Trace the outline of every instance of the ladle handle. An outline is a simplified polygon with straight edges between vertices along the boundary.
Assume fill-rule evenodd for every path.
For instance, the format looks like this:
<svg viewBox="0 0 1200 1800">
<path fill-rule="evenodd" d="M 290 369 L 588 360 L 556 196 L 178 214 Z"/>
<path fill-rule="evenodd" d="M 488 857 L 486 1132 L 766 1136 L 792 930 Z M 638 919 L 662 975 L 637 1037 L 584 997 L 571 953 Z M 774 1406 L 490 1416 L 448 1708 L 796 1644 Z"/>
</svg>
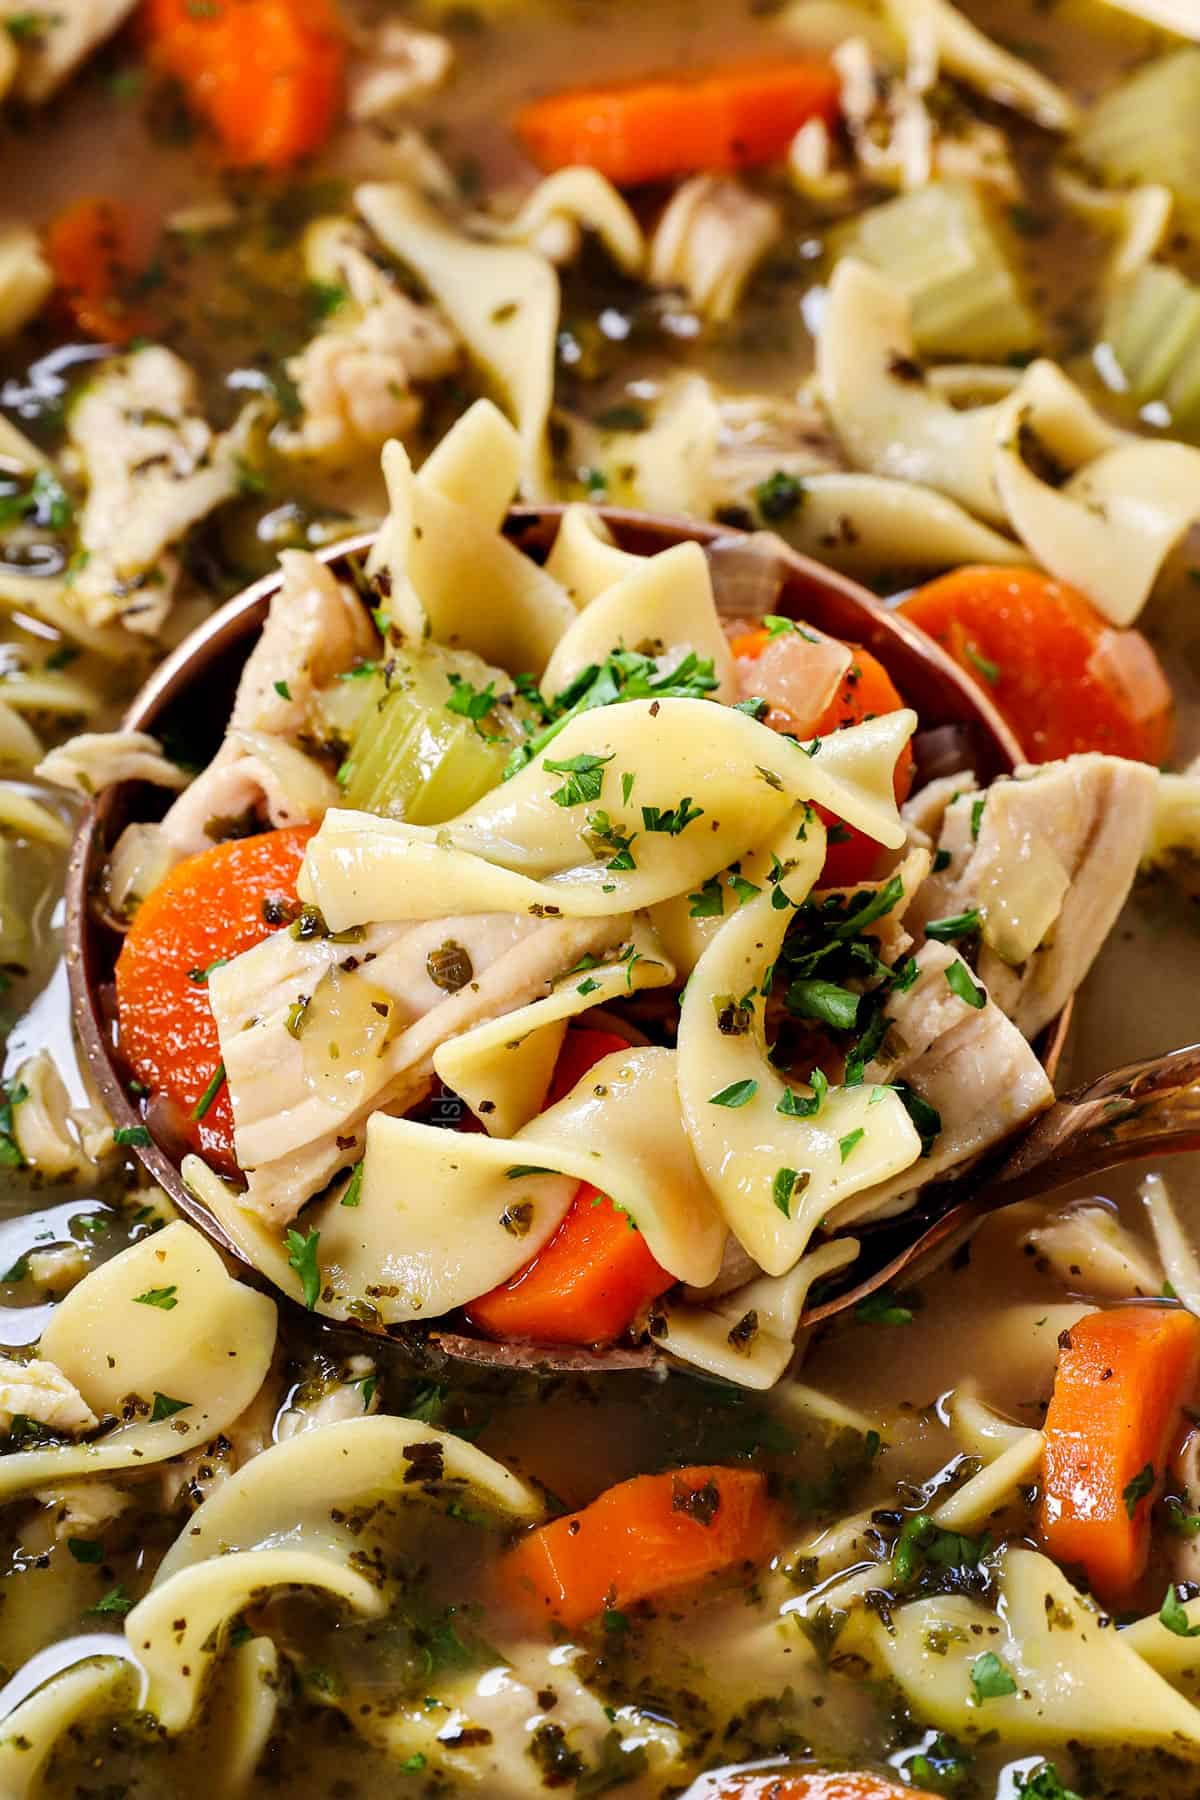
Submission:
<svg viewBox="0 0 1200 1800">
<path fill-rule="evenodd" d="M 1200 1148 L 1200 1045 L 1192 1045 L 1110 1072 L 1089 1086 L 1059 1100 L 1034 1124 L 1013 1155 L 986 1185 L 987 1209 L 1044 1193 L 1134 1159 Z"/>
</svg>

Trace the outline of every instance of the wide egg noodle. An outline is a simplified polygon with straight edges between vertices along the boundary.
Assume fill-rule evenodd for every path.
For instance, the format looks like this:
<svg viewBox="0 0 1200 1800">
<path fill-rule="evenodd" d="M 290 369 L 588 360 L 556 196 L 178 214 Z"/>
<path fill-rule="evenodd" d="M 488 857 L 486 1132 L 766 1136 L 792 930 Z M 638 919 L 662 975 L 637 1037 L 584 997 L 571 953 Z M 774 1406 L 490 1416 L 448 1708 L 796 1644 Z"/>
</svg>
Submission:
<svg viewBox="0 0 1200 1800">
<path fill-rule="evenodd" d="M 568 1022 L 596 1007 L 618 1002 L 635 992 L 671 985 L 677 972 L 646 928 L 635 924 L 630 942 L 621 954 L 598 961 L 588 958 L 558 981 L 551 995 L 446 1040 L 433 1055 L 434 1070 L 446 1086 L 464 1100 L 491 1136 L 511 1136 L 538 1114 L 548 1089 Z"/>
<path fill-rule="evenodd" d="M 370 575 L 390 589 L 384 610 L 402 634 L 418 642 L 427 636 L 449 647 L 470 649 L 488 662 L 516 671 L 540 674 L 560 637 L 575 618 L 575 610 L 557 582 L 468 506 L 415 477 L 406 449 L 395 439 L 384 447 L 382 462 L 389 495 L 389 512 L 367 564 Z M 472 431 L 472 443 L 485 444 L 485 433 Z"/>
<path fill-rule="evenodd" d="M 838 261 L 830 282 L 817 345 L 817 380 L 831 420 L 853 464 L 876 475 L 930 486 L 993 524 L 1005 520 L 992 472 L 995 407 L 957 408 L 929 387 L 915 353 L 909 302 L 900 288 L 863 262 L 849 256 Z"/>
<path fill-rule="evenodd" d="M 942 568 L 974 563 L 1027 566 L 1030 553 L 1020 544 L 977 520 L 962 507 L 934 489 L 873 474 L 835 472 L 804 477 L 804 504 L 788 524 L 788 540 L 795 548 L 847 572 L 875 577 L 880 568 L 909 569 Z"/>
<path fill-rule="evenodd" d="M 996 1733 L 1002 1741 L 1045 1748 L 1077 1741 L 1129 1748 L 1170 1745 L 1174 1754 L 1200 1760 L 1200 1711 L 1184 1699 L 1129 1645 L 1127 1633 L 1116 1630 L 1047 1557 L 1027 1549 L 1011 1548 L 1004 1555 L 1000 1583 L 1002 1606 L 996 1614 L 964 1596 L 921 1599 L 894 1610 L 887 1630 L 879 1623 L 869 1630 L 878 1658 L 923 1719 L 940 1730 L 961 1734 Z M 1015 1691 L 976 1702 L 971 1680 L 971 1666 L 987 1651 L 997 1656 L 1015 1682 Z"/>
<path fill-rule="evenodd" d="M 994 467 L 998 488 L 1012 526 L 1032 555 L 1050 574 L 1081 589 L 1113 625 L 1128 626 L 1139 614 L 1170 551 L 1200 514 L 1200 451 L 1182 444 L 1124 438 L 1098 416 L 1080 393 L 1052 363 L 1032 364 L 1015 393 L 996 411 Z M 1029 434 L 1075 473 L 1058 488 L 1038 476 L 1022 456 L 1022 435 Z"/>
<path fill-rule="evenodd" d="M 638 567 L 590 603 L 560 639 L 542 676 L 542 691 L 553 699 L 591 666 L 600 665 L 616 647 L 659 657 L 662 670 L 674 670 L 690 650 L 702 661 L 711 661 L 717 684 L 712 698 L 728 703 L 734 698 L 734 670 L 728 640 L 717 615 L 708 563 L 698 543 L 681 543 L 656 555 L 638 559 Z"/>
<path fill-rule="evenodd" d="M 594 168 L 575 164 L 558 170 L 537 184 L 511 219 L 500 221 L 491 214 L 479 214 L 473 222 L 479 229 L 498 239 L 535 249 L 556 230 L 585 228 L 598 238 L 620 270 L 634 279 L 642 273 L 646 258 L 646 242 L 636 217 L 617 189 Z"/>
<path fill-rule="evenodd" d="M 1018 110 L 1048 130 L 1062 132 L 1071 130 L 1078 120 L 1078 109 L 1068 94 L 1036 69 L 1031 62 L 996 43 L 946 0 L 884 0 L 884 12 L 900 33 L 910 55 L 927 55 L 930 42 L 942 67 L 990 100 Z"/>
<path fill-rule="evenodd" d="M 831 1088 L 816 1115 L 803 1119 L 777 1111 L 789 1089 L 768 1058 L 761 988 L 780 951 L 791 915 L 791 906 L 778 907 L 773 887 L 727 918 L 692 973 L 682 1003 L 678 1043 L 680 1096 L 685 1124 L 699 1164 L 730 1229 L 767 1275 L 782 1276 L 800 1259 L 813 1233 L 833 1206 L 909 1168 L 921 1155 L 921 1141 L 897 1093 L 878 1087 Z M 813 820 L 802 844 L 793 847 L 796 869 L 779 881 L 796 905 L 819 874 L 825 851 L 825 833 Z M 747 1030 L 732 1034 L 721 1030 L 722 1013 L 734 1004 L 750 1018 Z M 785 1213 L 774 1196 L 779 1170 L 791 1170 L 796 1178 Z M 750 1084 L 750 1098 L 733 1106 L 714 1102 L 714 1097 L 742 1087 Z"/>
<path fill-rule="evenodd" d="M 197 1708 L 204 1684 L 227 1643 L 231 1624 L 246 1607 L 257 1604 L 279 1590 L 320 1592 L 362 1617 L 380 1617 L 388 1603 L 380 1585 L 343 1563 L 305 1549 L 277 1548 L 229 1553 L 180 1571 L 167 1581 L 157 1582 L 126 1618 L 126 1636 L 149 1679 L 145 1704 L 166 1731 L 177 1732 L 188 1726 Z"/>
<path fill-rule="evenodd" d="M 656 1346 L 713 1377 L 753 1389 L 769 1389 L 780 1379 L 792 1358 L 799 1321 L 813 1283 L 851 1263 L 861 1248 L 854 1238 L 842 1238 L 805 1254 L 785 1276 L 761 1278 L 703 1305 L 669 1301 L 659 1305 L 653 1336 Z"/>
<path fill-rule="evenodd" d="M 415 272 L 461 336 L 472 358 L 490 380 L 517 427 L 522 445 L 523 482 L 528 496 L 535 499 L 551 492 L 546 433 L 553 393 L 555 352 L 560 302 L 557 274 L 546 258 L 521 246 L 474 241 L 452 227 L 414 190 L 401 183 L 361 185 L 354 194 L 355 207 L 389 252 Z"/>
<path fill-rule="evenodd" d="M 614 585 L 640 569 L 645 559 L 616 545 L 605 522 L 594 509 L 581 503 L 574 503 L 565 510 L 545 565 L 546 569 L 562 586 L 575 607 L 581 610 Z"/>
<path fill-rule="evenodd" d="M 466 409 L 433 448 L 415 476 L 421 491 L 434 493 L 453 505 L 468 508 L 479 526 L 499 534 L 520 482 L 521 444 L 515 428 L 492 402 L 482 398 Z"/>
<path fill-rule="evenodd" d="M 891 849 L 905 841 L 892 786 L 895 761 L 917 722 L 911 710 L 897 710 L 798 747 L 739 711 L 698 700 L 668 699 L 658 702 L 629 702 L 580 715 L 560 732 L 544 755 L 446 826 L 424 828 L 344 810 L 331 810 L 308 847 L 297 887 L 303 900 L 316 903 L 335 932 L 363 922 L 431 917 L 449 911 L 535 910 L 540 915 L 599 917 L 636 910 L 700 886 L 770 835 L 795 801 L 815 801 Z M 600 794 L 592 805 L 564 806 L 552 801 L 565 778 L 544 765 L 586 755 L 605 758 Z M 637 835 L 633 869 L 610 869 L 611 852 L 591 854 L 582 834 L 594 809 L 606 810 L 612 827 Z M 704 813 L 679 833 L 644 831 L 642 807 L 675 809 L 686 796 Z M 635 782 L 629 805 L 622 800 L 625 776 Z"/>
<path fill-rule="evenodd" d="M 81 1476 L 150 1465 L 202 1445 L 227 1429 L 252 1401 L 266 1376 L 274 1350 L 277 1314 L 274 1301 L 230 1277 L 218 1253 L 191 1227 L 179 1220 L 94 1269 L 57 1306 L 41 1339 L 41 1354 L 68 1377 L 97 1415 L 121 1418 L 132 1399 L 139 1406 L 132 1418 L 89 1443 L 16 1451 L 0 1459 L 0 1499 Z M 166 1419 L 150 1420 L 156 1393 L 185 1404 Z M 157 1304 L 138 1298 L 149 1293 L 162 1296 Z"/>
<path fill-rule="evenodd" d="M 7 1800 L 37 1800 L 42 1791 L 42 1777 L 58 1742 L 68 1730 L 77 1730 L 104 1718 L 129 1711 L 138 1704 L 143 1683 L 138 1671 L 123 1655 L 94 1657 L 79 1663 L 47 1682 L 11 1711 L 0 1726 L 0 1791 Z"/>
</svg>

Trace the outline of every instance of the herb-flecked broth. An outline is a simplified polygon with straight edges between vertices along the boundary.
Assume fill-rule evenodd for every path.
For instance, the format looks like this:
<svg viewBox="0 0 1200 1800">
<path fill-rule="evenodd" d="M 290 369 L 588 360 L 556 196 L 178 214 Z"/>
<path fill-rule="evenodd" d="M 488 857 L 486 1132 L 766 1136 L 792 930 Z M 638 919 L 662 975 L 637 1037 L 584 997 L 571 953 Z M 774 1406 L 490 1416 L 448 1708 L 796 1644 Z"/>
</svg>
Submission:
<svg viewBox="0 0 1200 1800">
<path fill-rule="evenodd" d="M 471 1372 L 414 1344 L 364 1341 L 291 1308 L 255 1415 L 186 1463 L 141 1470 L 110 1517 L 64 1535 L 52 1492 L 7 1504 L 0 1521 L 0 1703 L 4 1711 L 82 1654 L 124 1653 L 123 1620 L 196 1508 L 241 1457 L 279 1436 L 281 1421 L 335 1393 L 456 1433 L 537 1487 L 552 1512 L 579 1508 L 617 1481 L 689 1465 L 745 1463 L 768 1473 L 795 1554 L 551 1634 L 530 1654 L 496 1578 L 513 1522 L 433 1478 L 422 1503 L 367 1496 L 365 1536 L 403 1600 L 366 1622 L 311 1592 L 284 1593 L 246 1608 L 234 1638 L 273 1638 L 280 1658 L 265 1674 L 279 1705 L 240 1792 L 329 1797 L 487 1793 L 428 1747 L 502 1743 L 505 1791 L 682 1795 L 706 1772 L 744 1765 L 888 1769 L 923 1792 L 1014 1799 L 1049 1757 L 1064 1785 L 1032 1794 L 1187 1798 L 1197 1792 L 1196 1762 L 1081 1734 L 1018 1746 L 994 1732 L 942 1733 L 841 1634 L 842 1615 L 821 1596 L 856 1569 L 883 1564 L 870 1604 L 881 1618 L 915 1594 L 995 1596 L 981 1535 L 940 1559 L 911 1524 L 952 1496 L 982 1465 L 964 1446 L 952 1400 L 965 1393 L 1028 1428 L 1043 1422 L 1061 1333 L 1111 1291 L 1085 1266 L 1044 1254 L 1029 1234 L 1087 1191 L 1003 1213 L 918 1285 L 813 1338 L 795 1377 L 762 1394 L 684 1374 Z M 447 34 L 456 60 L 451 82 L 385 126 L 347 126 L 301 171 L 273 178 L 222 173 L 175 91 L 147 75 L 135 31 L 118 34 L 50 105 L 0 119 L 10 209 L 39 226 L 80 195 L 116 194 L 133 209 L 143 300 L 162 340 L 196 371 L 204 415 L 224 429 L 254 391 L 290 416 L 297 403 L 285 366 L 340 301 L 306 275 L 299 239 L 311 220 L 346 209 L 353 184 L 398 172 L 401 129 L 422 131 L 452 171 L 461 204 L 489 205 L 533 184 L 508 122 L 517 105 L 550 89 L 779 53 L 782 8 L 755 0 L 515 0 L 511 5 L 371 8 L 363 28 L 397 16 Z M 783 209 L 783 230 L 728 323 L 707 326 L 684 301 L 619 273 L 593 242 L 564 272 L 555 397 L 573 421 L 551 432 L 558 496 L 637 500 L 620 465 L 594 468 L 611 435 L 644 429 L 672 375 L 698 371 L 729 391 L 789 400 L 811 372 L 815 326 L 839 228 L 885 191 L 860 182 L 823 204 L 769 172 L 749 179 Z M 1020 176 L 1019 196 L 1003 204 L 1005 241 L 1042 323 L 1040 344 L 1119 423 L 1162 436 L 1170 424 L 1104 383 L 1095 359 L 1108 240 L 1061 200 L 1050 133 L 955 85 L 948 100 L 1004 133 Z M 1193 892 L 1163 873 L 1141 879 L 1077 1001 L 1059 1088 L 1194 1037 L 1200 957 Z M 18 1167 L 9 1114 L 0 1206 L 0 1351 L 35 1346 L 53 1311 L 56 1291 L 35 1260 L 50 1248 L 90 1270 L 160 1230 L 172 1213 L 126 1152 L 80 1180 Z M 376 453 L 301 466 L 268 446 L 231 499 L 191 531 L 182 552 L 187 580 L 167 640 L 273 566 L 280 549 L 322 545 L 379 518 L 385 505 Z M 33 1794 L 138 1800 L 212 1792 L 239 1702 L 225 1667 L 187 1730 L 171 1734 L 135 1705 L 81 1714 L 62 1735 Z M 25 923 L 0 1000 L 10 1107 L 18 1069 L 48 1047 L 76 1105 L 90 1102 L 71 1042 L 62 949 L 62 852 L 15 836 L 0 917 Z M 1162 48 L 1165 36 L 1094 0 L 964 0 L 965 14 L 1086 106 Z M 78 678 L 88 709 L 29 709 L 44 741 L 110 726 L 162 647 L 135 640 L 124 661 L 71 645 L 50 624 L 10 602 L 0 650 L 0 685 L 51 669 Z M 0 408 L 41 450 L 60 455 L 72 396 L 102 356 L 50 308 L 0 346 Z M 1199 551 L 1193 537 L 1175 552 L 1140 623 L 1169 676 L 1177 708 L 1176 768 L 1200 753 Z M 418 461 L 487 384 L 465 366 L 431 384 L 408 446 Z M 586 1764 L 570 1747 L 571 1712 L 554 1681 L 584 1687 L 621 1727 L 605 1760 Z M 1097 1202 L 1157 1269 L 1134 1173 L 1106 1178 Z M 1036 1489 L 1026 1484 L 987 1520 L 987 1542 L 1035 1543 Z M 0 550 L 9 571 L 63 562 L 62 534 L 40 524 Z M 1157 1611 L 1167 1579 L 1186 1585 L 1160 1544 L 1133 1612 Z M 1191 1158 L 1168 1173 L 1192 1239 L 1200 1234 Z M 512 1644 L 537 1706 L 497 1701 Z M 1160 255 L 1200 279 L 1200 247 L 1178 226 Z M 887 595 L 914 584 L 912 568 L 854 568 Z M 676 1745 L 665 1774 L 638 1746 L 639 1722 Z M 812 2 L 818 48 L 838 41 L 837 8 Z M 461 1701 L 476 1676 L 493 1683 L 477 1720 Z M 790 528 L 739 503 L 723 509 L 734 522 Z M 856 1520 L 845 1554 L 828 1561 L 825 1538 Z M 664 199 L 652 188 L 632 197 L 647 223 Z"/>
</svg>

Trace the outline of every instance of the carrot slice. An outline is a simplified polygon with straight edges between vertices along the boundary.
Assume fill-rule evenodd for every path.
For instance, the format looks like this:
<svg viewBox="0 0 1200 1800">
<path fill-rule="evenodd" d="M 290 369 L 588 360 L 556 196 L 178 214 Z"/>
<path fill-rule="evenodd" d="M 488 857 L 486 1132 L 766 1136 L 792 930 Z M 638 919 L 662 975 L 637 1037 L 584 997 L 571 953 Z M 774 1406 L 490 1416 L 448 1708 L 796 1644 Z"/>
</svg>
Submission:
<svg viewBox="0 0 1200 1800">
<path fill-rule="evenodd" d="M 135 229 L 129 209 L 114 199 L 88 196 L 75 202 L 53 218 L 45 233 L 44 248 L 56 282 L 59 298 L 86 336 L 121 345 L 138 335 L 152 335 L 156 325 L 149 309 L 136 303 L 135 291 L 143 268 L 135 246 Z"/>
<path fill-rule="evenodd" d="M 218 1035 L 208 998 L 206 974 L 216 962 L 234 957 L 269 935 L 296 904 L 296 879 L 313 826 L 287 828 L 219 844 L 179 864 L 145 899 L 123 944 L 115 969 L 120 1047 L 139 1080 L 174 1104 L 183 1138 L 226 1173 L 235 1173 L 232 1115 L 227 1087 L 220 1085 L 199 1119 L 193 1118 L 217 1076 L 220 1063 Z"/>
<path fill-rule="evenodd" d="M 228 165 L 279 170 L 320 149 L 332 131 L 342 104 L 346 36 L 333 0 L 144 0 L 142 15 L 152 64 L 180 84 L 190 108 L 214 130 Z"/>
<path fill-rule="evenodd" d="M 931 1794 L 871 1772 L 803 1771 L 779 1770 L 706 1778 L 719 1784 L 697 1791 L 697 1800 L 935 1800 Z"/>
<path fill-rule="evenodd" d="M 935 639 L 992 699 L 1019 739 L 1028 758 L 1037 762 L 1054 760 L 1076 752 L 1101 751 L 1158 764 L 1167 759 L 1172 739 L 1172 695 L 1153 649 L 1138 631 L 1113 629 L 1079 591 L 1032 570 L 972 565 L 947 574 L 915 592 L 900 605 L 901 612 Z"/>
<path fill-rule="evenodd" d="M 591 1184 L 582 1183 L 559 1227 L 540 1252 L 510 1279 L 476 1300 L 465 1310 L 472 1323 L 493 1337 L 575 1345 L 606 1344 L 621 1336 L 647 1303 L 673 1284 L 673 1277 L 659 1265 L 627 1215 Z M 586 1028 L 568 1030 L 547 1099 L 550 1105 L 568 1093 L 594 1063 L 611 1053 L 629 1048 L 626 1040 L 614 1034 Z"/>
<path fill-rule="evenodd" d="M 548 171 L 576 164 L 588 164 L 622 187 L 693 173 L 734 169 L 781 160 L 798 128 L 815 116 L 832 125 L 839 112 L 837 76 L 828 64 L 811 58 L 745 65 L 683 77 L 662 77 L 611 87 L 572 90 L 544 97 L 523 107 L 514 118 L 516 132 L 534 163 Z"/>
<path fill-rule="evenodd" d="M 502 1581 L 509 1598 L 525 1613 L 575 1627 L 609 1607 L 619 1608 L 663 1593 L 742 1563 L 760 1563 L 770 1552 L 775 1538 L 775 1520 L 764 1476 L 759 1472 L 713 1466 L 697 1466 L 655 1475 L 638 1476 L 605 1491 L 586 1508 L 529 1532 L 501 1561 Z"/>
<path fill-rule="evenodd" d="M 1088 1315 L 1063 1335 L 1052 1397 L 1046 1418 L 1040 1532 L 1047 1552 L 1064 1565 L 1081 1565 L 1094 1591 L 1107 1603 L 1122 1603 L 1143 1573 L 1149 1553 L 1151 1507 L 1180 1415 L 1200 1372 L 1200 1320 L 1179 1308 L 1128 1306 Z"/>
</svg>

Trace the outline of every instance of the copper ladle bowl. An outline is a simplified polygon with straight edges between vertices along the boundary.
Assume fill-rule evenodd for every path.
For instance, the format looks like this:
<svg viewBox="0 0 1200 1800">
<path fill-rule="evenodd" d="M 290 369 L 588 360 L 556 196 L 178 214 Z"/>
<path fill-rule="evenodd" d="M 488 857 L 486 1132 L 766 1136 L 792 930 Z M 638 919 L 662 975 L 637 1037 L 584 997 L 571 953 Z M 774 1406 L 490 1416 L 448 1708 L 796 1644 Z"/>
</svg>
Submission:
<svg viewBox="0 0 1200 1800">
<path fill-rule="evenodd" d="M 957 743 L 983 783 L 1012 770 L 1021 759 L 1020 746 L 990 701 L 931 639 L 859 585 L 771 538 L 767 545 L 781 586 L 770 608 L 872 651 L 920 716 L 922 728 L 955 727 Z M 129 780 L 106 789 L 84 808 L 71 851 L 66 891 L 66 955 L 74 1019 L 92 1077 L 117 1128 L 145 1126 L 116 1038 L 109 998 L 122 936 L 99 903 L 101 876 L 112 847 L 128 822 L 158 818 L 164 805 L 161 790 Z M 222 606 L 167 657 L 138 694 L 122 721 L 125 728 L 197 743 L 206 761 L 220 745 L 240 675 L 282 578 L 276 571 Z M 600 513 L 621 548 L 647 556 L 688 540 L 706 547 L 718 586 L 721 560 L 764 546 L 764 539 L 699 522 L 602 507 Z M 433 1328 L 429 1332 L 444 1352 L 472 1360 L 544 1367 L 643 1367 L 655 1357 L 653 1349 L 596 1353 L 530 1346 L 520 1351 Z M 233 1259 L 242 1259 L 217 1222 L 187 1189 L 174 1158 L 155 1140 L 134 1146 L 144 1167 L 186 1217 Z M 548 553 L 564 509 L 558 506 L 512 508 L 504 530 L 513 542 L 537 561 Z M 347 559 L 364 556 L 375 540 L 367 533 L 317 553 L 337 573 L 347 573 Z M 916 1236 L 915 1226 L 903 1218 L 891 1223 L 881 1263 L 891 1270 L 903 1239 Z M 1052 1074 L 1065 1037 L 1066 1013 L 1043 1041 L 1042 1058 Z M 862 1282 L 844 1297 L 847 1304 L 865 1290 Z M 823 1314 L 838 1307 L 836 1300 L 818 1310 Z"/>
</svg>

